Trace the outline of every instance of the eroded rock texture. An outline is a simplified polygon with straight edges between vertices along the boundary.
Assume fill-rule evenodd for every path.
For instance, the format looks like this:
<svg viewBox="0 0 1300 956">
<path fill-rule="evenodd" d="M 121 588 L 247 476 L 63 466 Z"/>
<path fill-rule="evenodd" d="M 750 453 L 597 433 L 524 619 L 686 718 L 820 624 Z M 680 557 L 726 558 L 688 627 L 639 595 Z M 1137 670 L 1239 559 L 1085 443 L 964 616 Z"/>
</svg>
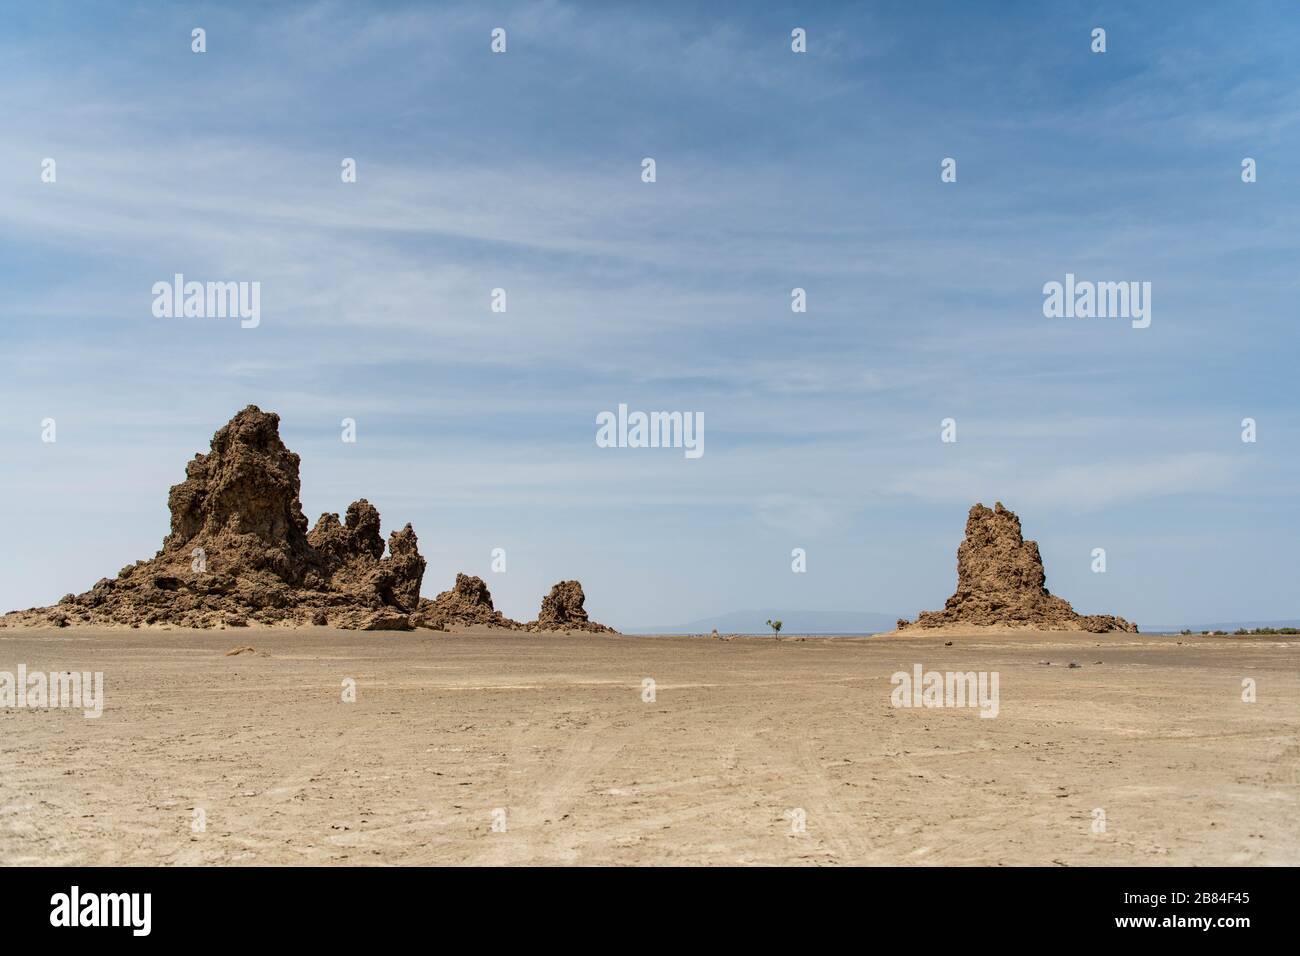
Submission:
<svg viewBox="0 0 1300 956">
<path fill-rule="evenodd" d="M 494 608 L 492 598 L 486 583 L 480 577 L 459 573 L 452 589 L 441 593 L 432 601 L 424 599 L 410 619 L 413 626 L 441 630 L 454 626 L 480 626 L 532 632 L 553 631 L 583 631 L 591 633 L 618 633 L 612 628 L 590 621 L 584 607 L 585 595 L 579 581 L 566 581 L 556 584 L 543 599 L 538 619 L 525 624 L 511 619 Z"/>
<path fill-rule="evenodd" d="M 458 572 L 453 589 L 442 592 L 433 600 L 423 600 L 411 622 L 417 626 L 443 630 L 449 625 L 472 626 L 488 626 L 515 630 L 521 626 L 494 608 L 490 591 L 482 578 Z"/>
<path fill-rule="evenodd" d="M 958 550 L 958 582 L 956 591 L 946 602 L 943 611 L 922 612 L 916 622 L 899 621 L 899 627 L 923 628 L 956 625 L 991 625 L 1031 627 L 1055 630 L 1116 631 L 1137 632 L 1137 626 L 1115 615 L 1078 615 L 1067 601 L 1050 593 L 1045 586 L 1045 572 L 1037 544 L 1023 539 L 1019 517 L 998 502 L 992 510 L 976 503 L 969 512 L 964 539 Z"/>
<path fill-rule="evenodd" d="M 285 446 L 278 433 L 279 416 L 249 405 L 214 434 L 209 454 L 197 454 L 187 467 L 185 480 L 170 489 L 171 531 L 155 557 L 124 568 L 115 579 L 103 578 L 84 594 L 66 596 L 54 607 L 7 614 L 7 623 L 40 624 L 176 625 L 188 627 L 318 624 L 346 628 L 409 629 L 409 614 L 417 608 L 425 561 L 418 552 L 416 535 L 409 524 L 389 536 L 386 558 L 378 511 L 364 498 L 350 505 L 342 522 L 336 514 L 323 514 L 309 534 L 300 502 L 299 457 Z"/>
<path fill-rule="evenodd" d="M 597 633 L 617 633 L 614 629 L 591 621 L 584 607 L 585 597 L 581 584 L 575 580 L 558 582 L 543 599 L 537 620 L 523 626 L 529 631 L 555 630 L 573 630 Z"/>
</svg>

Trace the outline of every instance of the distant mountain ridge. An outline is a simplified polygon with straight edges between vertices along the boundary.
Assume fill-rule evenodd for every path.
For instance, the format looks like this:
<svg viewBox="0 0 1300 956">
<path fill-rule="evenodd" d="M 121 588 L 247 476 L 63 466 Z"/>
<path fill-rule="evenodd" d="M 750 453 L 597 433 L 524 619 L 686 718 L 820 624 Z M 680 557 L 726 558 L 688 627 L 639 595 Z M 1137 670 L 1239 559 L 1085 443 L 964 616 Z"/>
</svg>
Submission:
<svg viewBox="0 0 1300 956">
<path fill-rule="evenodd" d="M 724 634 L 756 634 L 771 633 L 766 621 L 770 619 L 782 621 L 782 634 L 868 634 L 894 630 L 899 615 L 860 611 L 819 611 L 776 609 L 745 609 L 679 624 L 624 628 L 625 633 L 640 634 L 706 634 L 715 629 Z"/>
</svg>

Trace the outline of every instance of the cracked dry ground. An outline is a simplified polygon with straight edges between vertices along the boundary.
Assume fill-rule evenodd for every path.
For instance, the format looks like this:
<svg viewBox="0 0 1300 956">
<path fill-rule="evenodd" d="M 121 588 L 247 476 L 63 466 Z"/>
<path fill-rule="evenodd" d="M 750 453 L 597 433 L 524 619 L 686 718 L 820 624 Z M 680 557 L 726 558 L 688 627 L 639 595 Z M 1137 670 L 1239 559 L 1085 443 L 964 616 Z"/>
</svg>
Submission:
<svg viewBox="0 0 1300 956">
<path fill-rule="evenodd" d="M 342 632 L 325 630 L 174 631 L 14 630 L 0 633 L 0 669 L 104 671 L 107 703 L 97 721 L 76 711 L 0 710 L 0 863 L 7 864 L 1280 864 L 1300 864 L 1300 641 L 1075 634 L 943 634 L 904 639 L 734 639 Z M 894 709 L 889 676 L 917 664 L 938 671 L 998 671 L 1001 712 L 992 720 L 972 710 Z M 1257 702 L 1240 700 L 1245 677 L 1256 680 Z M 340 701 L 346 678 L 357 681 L 356 703 Z M 1092 832 L 1096 808 L 1105 810 L 1106 833 Z M 645 678 L 655 680 L 655 700 L 642 700 Z M 806 831 L 792 833 L 795 810 L 803 810 Z M 206 818 L 203 833 L 192 829 L 196 807 Z M 227 657 L 236 644 L 257 650 Z"/>
</svg>

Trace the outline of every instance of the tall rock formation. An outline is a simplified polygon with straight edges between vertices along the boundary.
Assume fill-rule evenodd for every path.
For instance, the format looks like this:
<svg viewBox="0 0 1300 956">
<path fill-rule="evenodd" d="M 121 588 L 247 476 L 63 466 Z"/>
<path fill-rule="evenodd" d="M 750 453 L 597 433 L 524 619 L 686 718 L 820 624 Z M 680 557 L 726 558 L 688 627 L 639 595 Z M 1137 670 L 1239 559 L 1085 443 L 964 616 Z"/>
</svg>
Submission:
<svg viewBox="0 0 1300 956">
<path fill-rule="evenodd" d="M 538 619 L 523 626 L 531 631 L 555 630 L 584 631 L 594 633 L 618 633 L 612 628 L 590 621 L 584 606 L 585 596 L 581 584 L 575 580 L 558 582 L 543 599 L 539 612 Z"/>
<path fill-rule="evenodd" d="M 249 405 L 214 434 L 208 454 L 197 454 L 187 466 L 185 480 L 170 489 L 171 530 L 155 557 L 124 568 L 115 579 L 103 578 L 86 594 L 65 596 L 56 607 L 7 614 L 6 623 L 43 624 L 173 625 L 191 627 L 238 626 L 254 622 L 269 625 L 326 624 L 342 628 L 408 628 L 408 614 L 416 609 L 425 565 L 410 524 L 389 536 L 387 558 L 377 510 L 363 498 L 349 505 L 343 523 L 336 514 L 323 514 L 309 534 L 300 502 L 299 457 L 285 446 L 278 433 L 279 416 Z"/>
<path fill-rule="evenodd" d="M 1136 625 L 1113 615 L 1078 615 L 1067 601 L 1050 593 L 1045 586 L 1045 572 L 1037 544 L 1023 539 L 1019 517 L 998 502 L 992 510 L 976 503 L 969 512 L 964 539 L 958 550 L 958 580 L 956 592 L 946 601 L 943 611 L 922 612 L 915 622 L 900 621 L 899 628 L 926 628 L 950 625 L 994 625 L 1097 632 L 1116 631 L 1137 632 Z"/>
</svg>

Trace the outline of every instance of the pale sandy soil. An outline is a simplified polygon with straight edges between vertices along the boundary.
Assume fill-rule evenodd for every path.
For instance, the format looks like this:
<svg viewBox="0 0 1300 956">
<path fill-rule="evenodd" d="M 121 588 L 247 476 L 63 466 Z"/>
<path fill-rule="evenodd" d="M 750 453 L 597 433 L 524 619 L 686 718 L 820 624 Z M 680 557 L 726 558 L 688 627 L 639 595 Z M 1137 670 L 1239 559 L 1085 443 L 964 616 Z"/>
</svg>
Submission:
<svg viewBox="0 0 1300 956">
<path fill-rule="evenodd" d="M 108 704 L 98 721 L 70 711 L 0 710 L 0 864 L 93 864 L 1300 864 L 1300 641 L 1281 638 L 1254 639 L 985 633 L 875 639 L 734 639 L 340 632 L 324 629 L 205 632 L 0 630 L 0 670 L 103 670 Z M 970 709 L 894 709 L 889 675 L 919 663 L 927 669 L 999 672 L 1000 714 L 991 720 Z M 344 678 L 357 680 L 357 702 L 340 701 Z M 1257 681 L 1257 703 L 1240 699 L 1245 677 Z M 194 808 L 206 813 L 206 832 L 191 832 Z M 1092 833 L 1095 808 L 1105 811 L 1106 833 Z M 792 833 L 792 810 L 806 816 L 806 832 Z M 642 701 L 644 678 L 656 681 L 655 701 Z M 225 656 L 246 643 L 259 653 Z"/>
</svg>

